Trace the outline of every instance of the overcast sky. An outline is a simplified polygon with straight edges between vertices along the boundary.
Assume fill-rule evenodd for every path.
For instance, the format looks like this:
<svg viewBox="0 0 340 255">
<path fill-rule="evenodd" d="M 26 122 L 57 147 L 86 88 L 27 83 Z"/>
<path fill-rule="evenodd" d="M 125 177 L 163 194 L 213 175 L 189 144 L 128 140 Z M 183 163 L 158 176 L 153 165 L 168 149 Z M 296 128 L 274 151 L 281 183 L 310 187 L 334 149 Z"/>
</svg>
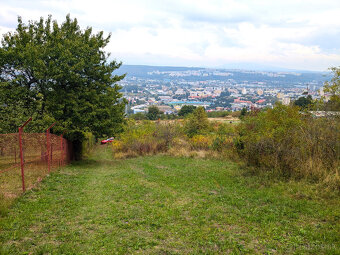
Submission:
<svg viewBox="0 0 340 255">
<path fill-rule="evenodd" d="M 101 30 L 112 33 L 111 41 L 106 50 L 111 53 L 115 59 L 127 64 L 218 67 L 279 67 L 291 69 L 326 71 L 330 66 L 340 66 L 340 0 L 194 0 L 99 0 L 95 1 L 77 0 L 0 0 L 0 35 L 16 28 L 17 22 L 17 16 L 21 16 L 25 22 L 38 19 L 52 13 L 52 18 L 61 22 L 65 20 L 65 16 L 69 13 L 72 18 L 77 18 L 82 28 L 91 26 L 97 31 Z"/>
</svg>

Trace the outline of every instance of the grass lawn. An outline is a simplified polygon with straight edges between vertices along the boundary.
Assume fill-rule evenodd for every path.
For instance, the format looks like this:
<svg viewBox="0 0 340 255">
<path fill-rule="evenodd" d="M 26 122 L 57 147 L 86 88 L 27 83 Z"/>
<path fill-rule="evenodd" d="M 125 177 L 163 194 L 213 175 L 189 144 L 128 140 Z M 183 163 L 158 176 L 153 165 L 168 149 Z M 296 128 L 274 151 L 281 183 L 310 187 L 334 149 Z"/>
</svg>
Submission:
<svg viewBox="0 0 340 255">
<path fill-rule="evenodd" d="M 255 254 L 340 254 L 340 204 L 337 198 L 323 199 L 315 195 L 314 186 L 295 182 L 284 183 L 278 182 L 272 184 L 257 177 L 245 176 L 236 164 L 225 161 L 184 158 L 174 158 L 167 156 L 152 156 L 121 160 L 111 160 L 107 155 L 109 147 L 101 147 L 91 159 L 73 164 L 54 173 L 43 181 L 36 189 L 28 192 L 16 201 L 7 214 L 0 219 L 0 254 L 189 254 Z"/>
</svg>

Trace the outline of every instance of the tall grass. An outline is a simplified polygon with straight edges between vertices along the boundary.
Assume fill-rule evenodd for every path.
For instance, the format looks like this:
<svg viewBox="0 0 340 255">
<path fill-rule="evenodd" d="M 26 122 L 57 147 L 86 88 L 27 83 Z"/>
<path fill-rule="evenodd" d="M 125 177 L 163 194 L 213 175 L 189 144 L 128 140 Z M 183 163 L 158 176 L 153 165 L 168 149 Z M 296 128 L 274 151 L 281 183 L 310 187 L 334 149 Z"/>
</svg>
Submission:
<svg viewBox="0 0 340 255">
<path fill-rule="evenodd" d="M 326 182 L 328 186 L 336 189 L 340 188 L 339 170 L 340 154 L 340 118 L 327 118 L 315 119 L 307 114 L 301 114 L 298 107 L 278 105 L 274 109 L 270 109 L 255 116 L 251 116 L 245 119 L 239 128 L 239 135 L 236 140 L 235 144 L 238 150 L 239 155 L 251 166 L 257 171 L 271 171 L 288 178 L 306 178 L 313 181 L 320 182 Z"/>
<path fill-rule="evenodd" d="M 116 158 L 129 157 L 162 153 L 167 153 L 174 156 L 224 157 L 232 151 L 234 154 L 233 137 L 235 134 L 235 126 L 230 124 L 225 124 L 217 122 L 209 122 L 205 113 L 204 114 L 199 107 L 193 115 L 189 115 L 184 122 L 177 121 L 169 122 L 157 122 L 148 121 L 136 122 L 132 120 L 128 120 L 127 124 L 124 131 L 112 144 L 113 153 Z"/>
<path fill-rule="evenodd" d="M 112 146 L 116 158 L 162 153 L 166 153 L 175 156 L 204 157 L 209 157 L 235 159 L 243 161 L 247 164 L 254 174 L 263 172 L 286 178 L 303 179 L 324 184 L 328 188 L 339 191 L 340 185 L 339 171 L 340 153 L 340 118 L 323 118 L 317 119 L 310 116 L 306 113 L 302 114 L 297 107 L 278 105 L 272 109 L 254 113 L 244 117 L 241 123 L 237 125 L 227 123 L 209 122 L 205 113 L 198 108 L 182 122 L 156 122 L 146 121 L 137 123 L 130 120 L 124 131 Z"/>
<path fill-rule="evenodd" d="M 134 120 L 129 120 L 126 125 L 123 133 L 112 143 L 112 148 L 117 158 L 123 156 L 127 157 L 131 156 L 142 155 L 155 154 L 161 152 L 166 152 L 170 147 L 173 144 L 174 138 L 178 136 L 180 128 L 178 124 L 174 122 L 160 122 L 144 121 L 140 123 L 136 123 Z"/>
</svg>

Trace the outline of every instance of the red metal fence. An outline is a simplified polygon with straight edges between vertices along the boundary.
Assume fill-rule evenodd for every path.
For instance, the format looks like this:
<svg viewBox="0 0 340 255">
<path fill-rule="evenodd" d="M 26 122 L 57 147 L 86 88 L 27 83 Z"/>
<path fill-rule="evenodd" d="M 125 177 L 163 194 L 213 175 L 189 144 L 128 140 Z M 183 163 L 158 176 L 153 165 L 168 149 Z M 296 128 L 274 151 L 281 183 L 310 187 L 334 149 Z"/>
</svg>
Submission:
<svg viewBox="0 0 340 255">
<path fill-rule="evenodd" d="M 56 169 L 69 163 L 71 159 L 72 153 L 71 145 L 62 135 L 58 136 L 50 133 L 50 128 L 54 125 L 47 129 L 45 133 L 24 133 L 24 126 L 31 120 L 28 120 L 23 126 L 19 128 L 19 132 L 11 134 L 0 134 L 0 196 L 7 198 L 15 197 L 26 190 L 31 189 L 34 185 L 42 180 L 47 174 Z"/>
</svg>

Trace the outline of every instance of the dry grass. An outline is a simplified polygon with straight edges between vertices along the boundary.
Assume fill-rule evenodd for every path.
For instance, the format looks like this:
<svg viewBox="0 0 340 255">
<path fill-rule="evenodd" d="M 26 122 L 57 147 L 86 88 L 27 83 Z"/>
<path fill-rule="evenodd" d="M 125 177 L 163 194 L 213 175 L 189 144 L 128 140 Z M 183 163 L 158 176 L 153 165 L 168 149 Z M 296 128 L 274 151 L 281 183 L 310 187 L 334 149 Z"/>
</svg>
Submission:
<svg viewBox="0 0 340 255">
<path fill-rule="evenodd" d="M 340 119 L 336 118 L 325 118 L 315 119 L 311 117 L 299 114 L 299 109 L 285 106 L 278 106 L 273 109 L 261 113 L 257 116 L 250 117 L 245 119 L 240 126 L 240 135 L 238 138 L 236 146 L 240 155 L 250 167 L 254 167 L 255 172 L 266 172 L 289 179 L 306 179 L 313 182 L 328 186 L 336 192 L 340 191 L 339 171 L 340 167 Z"/>
<path fill-rule="evenodd" d="M 241 120 L 237 117 L 234 117 L 230 115 L 227 116 L 222 118 L 223 117 L 213 118 L 208 118 L 208 120 L 214 122 L 214 121 L 224 123 L 231 123 L 229 122 L 235 123 L 239 123 L 240 121 Z"/>
</svg>

